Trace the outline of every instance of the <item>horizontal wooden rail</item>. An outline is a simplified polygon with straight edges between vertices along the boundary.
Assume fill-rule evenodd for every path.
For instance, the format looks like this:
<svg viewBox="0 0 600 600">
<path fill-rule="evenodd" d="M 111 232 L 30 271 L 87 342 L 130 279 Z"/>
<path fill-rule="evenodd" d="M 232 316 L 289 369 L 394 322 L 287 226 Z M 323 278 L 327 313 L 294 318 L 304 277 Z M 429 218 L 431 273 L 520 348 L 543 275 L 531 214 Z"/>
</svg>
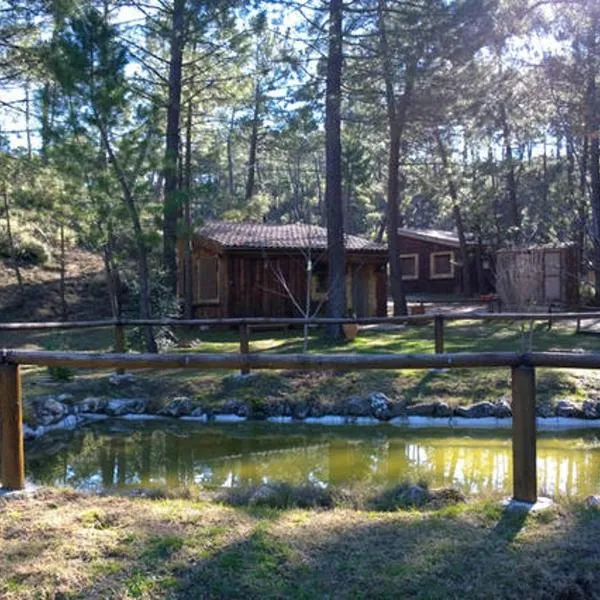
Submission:
<svg viewBox="0 0 600 600">
<path fill-rule="evenodd" d="M 334 318 L 273 318 L 263 317 L 204 319 L 134 319 L 89 321 L 27 322 L 0 323 L 0 331 L 20 331 L 86 329 L 122 326 L 126 327 L 141 326 L 160 326 L 183 327 L 206 326 L 230 326 L 234 327 L 260 325 L 320 325 L 354 323 L 361 325 L 419 323 L 433 322 L 437 318 L 446 321 L 549 321 L 587 319 L 600 319 L 600 312 L 534 313 L 478 313 L 465 314 L 433 313 L 388 317 Z"/>
<path fill-rule="evenodd" d="M 500 352 L 432 354 L 375 354 L 335 353 L 328 354 L 228 353 L 206 353 L 122 354 L 4 349 L 1 353 L 2 363 L 7 364 L 110 369 L 116 368 L 135 369 L 155 368 L 162 369 L 234 369 L 246 367 L 263 370 L 274 369 L 336 370 L 401 369 L 470 368 L 528 366 L 534 367 L 600 369 L 600 352 L 580 353 L 558 352 L 534 352 L 528 353 Z"/>
<path fill-rule="evenodd" d="M 140 369 L 150 368 L 169 369 L 235 369 L 245 367 L 255 369 L 341 370 L 354 369 L 419 369 L 442 368 L 507 367 L 516 366 L 523 363 L 523 355 L 511 352 L 482 353 L 432 354 L 293 354 L 259 353 L 255 354 L 213 353 L 118 354 L 78 352 L 35 351 L 6 349 L 1 351 L 4 363 L 23 365 L 60 366 L 75 368 L 113 368 Z M 597 362 L 600 364 L 600 353 Z"/>
</svg>

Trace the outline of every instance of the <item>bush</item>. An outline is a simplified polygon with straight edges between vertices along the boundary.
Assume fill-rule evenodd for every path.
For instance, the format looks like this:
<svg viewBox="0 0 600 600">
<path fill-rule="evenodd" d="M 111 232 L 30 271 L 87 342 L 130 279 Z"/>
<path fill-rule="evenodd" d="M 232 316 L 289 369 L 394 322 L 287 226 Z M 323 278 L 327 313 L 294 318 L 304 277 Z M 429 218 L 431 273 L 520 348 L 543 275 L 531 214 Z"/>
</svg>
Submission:
<svg viewBox="0 0 600 600">
<path fill-rule="evenodd" d="M 71 368 L 61 366 L 48 366 L 47 370 L 52 380 L 65 382 L 69 381 L 73 378 L 74 374 Z"/>
<path fill-rule="evenodd" d="M 254 487 L 234 487 L 227 490 L 220 500 L 233 506 L 248 506 L 265 507 L 278 509 L 301 508 L 333 508 L 333 500 L 331 490 L 312 484 L 294 485 L 284 482 L 274 482 Z"/>
<path fill-rule="evenodd" d="M 17 253 L 19 260 L 22 264 L 33 265 L 43 265 L 49 262 L 51 255 L 49 250 L 45 244 L 34 238 L 29 236 L 23 236 L 18 242 L 17 249 Z"/>
</svg>

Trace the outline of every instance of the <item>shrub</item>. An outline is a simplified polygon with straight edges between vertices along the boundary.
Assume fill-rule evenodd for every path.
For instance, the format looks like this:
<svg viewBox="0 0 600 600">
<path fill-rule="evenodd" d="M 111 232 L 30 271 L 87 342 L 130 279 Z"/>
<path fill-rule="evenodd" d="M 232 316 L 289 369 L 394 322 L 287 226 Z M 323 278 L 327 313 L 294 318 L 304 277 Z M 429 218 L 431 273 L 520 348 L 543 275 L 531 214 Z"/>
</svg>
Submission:
<svg viewBox="0 0 600 600">
<path fill-rule="evenodd" d="M 52 380 L 56 381 L 60 381 L 64 382 L 69 381 L 73 378 L 74 372 L 70 368 L 62 366 L 48 366 L 47 370 Z"/>
<path fill-rule="evenodd" d="M 284 482 L 275 482 L 253 487 L 236 487 L 228 489 L 219 500 L 234 506 L 251 506 L 281 509 L 298 508 L 331 508 L 333 504 L 333 497 L 330 489 L 312 484 L 294 485 Z"/>
<path fill-rule="evenodd" d="M 51 256 L 50 252 L 45 244 L 34 238 L 29 236 L 25 236 L 18 242 L 17 251 L 19 261 L 24 264 L 33 265 L 43 265 L 49 262 Z"/>
</svg>

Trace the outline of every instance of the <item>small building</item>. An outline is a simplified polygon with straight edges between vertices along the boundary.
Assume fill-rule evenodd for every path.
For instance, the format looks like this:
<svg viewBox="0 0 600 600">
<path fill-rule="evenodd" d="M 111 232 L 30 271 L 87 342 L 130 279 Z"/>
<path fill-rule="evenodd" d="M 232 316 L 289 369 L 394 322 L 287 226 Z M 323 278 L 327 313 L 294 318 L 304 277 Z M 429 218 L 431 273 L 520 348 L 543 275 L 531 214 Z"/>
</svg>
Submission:
<svg viewBox="0 0 600 600">
<path fill-rule="evenodd" d="M 462 267 L 460 260 L 460 245 L 457 233 L 443 230 L 399 228 L 397 233 L 404 289 L 406 294 L 463 294 Z M 476 241 L 468 237 L 469 275 L 473 292 L 484 294 L 493 291 L 494 287 L 493 281 L 492 262 L 489 252 Z"/>
<path fill-rule="evenodd" d="M 502 301 L 508 308 L 522 309 L 525 304 L 529 307 L 538 306 L 545 309 L 552 304 L 559 304 L 571 307 L 579 306 L 581 275 L 581 256 L 579 246 L 574 243 L 553 244 L 499 249 L 496 254 L 496 274 L 498 291 Z"/>
<path fill-rule="evenodd" d="M 196 231 L 192 240 L 192 285 L 195 316 L 201 318 L 252 317 L 302 317 L 307 303 L 307 285 L 311 287 L 308 296 L 312 315 L 316 313 L 323 315 L 326 309 L 328 279 L 327 230 L 321 227 L 301 224 L 278 225 L 213 221 L 207 223 Z M 347 300 L 349 309 L 359 316 L 385 316 L 387 309 L 387 247 L 358 236 L 345 235 Z M 184 273 L 180 259 L 178 283 L 179 292 L 182 297 Z M 182 245 L 180 240 L 178 257 L 182 257 Z"/>
</svg>

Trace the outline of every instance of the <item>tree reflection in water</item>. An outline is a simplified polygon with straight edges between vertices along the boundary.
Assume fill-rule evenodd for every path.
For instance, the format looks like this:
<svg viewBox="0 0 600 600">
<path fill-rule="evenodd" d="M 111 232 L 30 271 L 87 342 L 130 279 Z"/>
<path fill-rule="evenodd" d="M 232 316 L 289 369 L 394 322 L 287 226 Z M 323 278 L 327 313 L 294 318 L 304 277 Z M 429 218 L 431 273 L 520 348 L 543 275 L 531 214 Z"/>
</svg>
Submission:
<svg viewBox="0 0 600 600">
<path fill-rule="evenodd" d="M 265 481 L 285 481 L 296 484 L 308 482 L 346 486 L 358 483 L 391 485 L 404 481 L 426 480 L 433 486 L 458 486 L 468 492 L 499 490 L 508 492 L 512 484 L 512 463 L 510 433 L 506 431 L 413 430 L 390 427 L 331 427 L 258 423 L 228 424 L 187 424 L 172 422 L 134 424 L 119 422 L 98 425 L 76 432 L 44 438 L 27 448 L 28 474 L 34 482 L 52 485 L 67 485 L 83 489 L 135 486 L 158 486 L 181 487 L 198 483 L 216 486 L 257 485 Z M 539 490 L 549 494 L 585 495 L 598 492 L 600 487 L 600 443 L 594 434 L 570 432 L 562 434 L 539 435 L 538 450 Z"/>
</svg>

